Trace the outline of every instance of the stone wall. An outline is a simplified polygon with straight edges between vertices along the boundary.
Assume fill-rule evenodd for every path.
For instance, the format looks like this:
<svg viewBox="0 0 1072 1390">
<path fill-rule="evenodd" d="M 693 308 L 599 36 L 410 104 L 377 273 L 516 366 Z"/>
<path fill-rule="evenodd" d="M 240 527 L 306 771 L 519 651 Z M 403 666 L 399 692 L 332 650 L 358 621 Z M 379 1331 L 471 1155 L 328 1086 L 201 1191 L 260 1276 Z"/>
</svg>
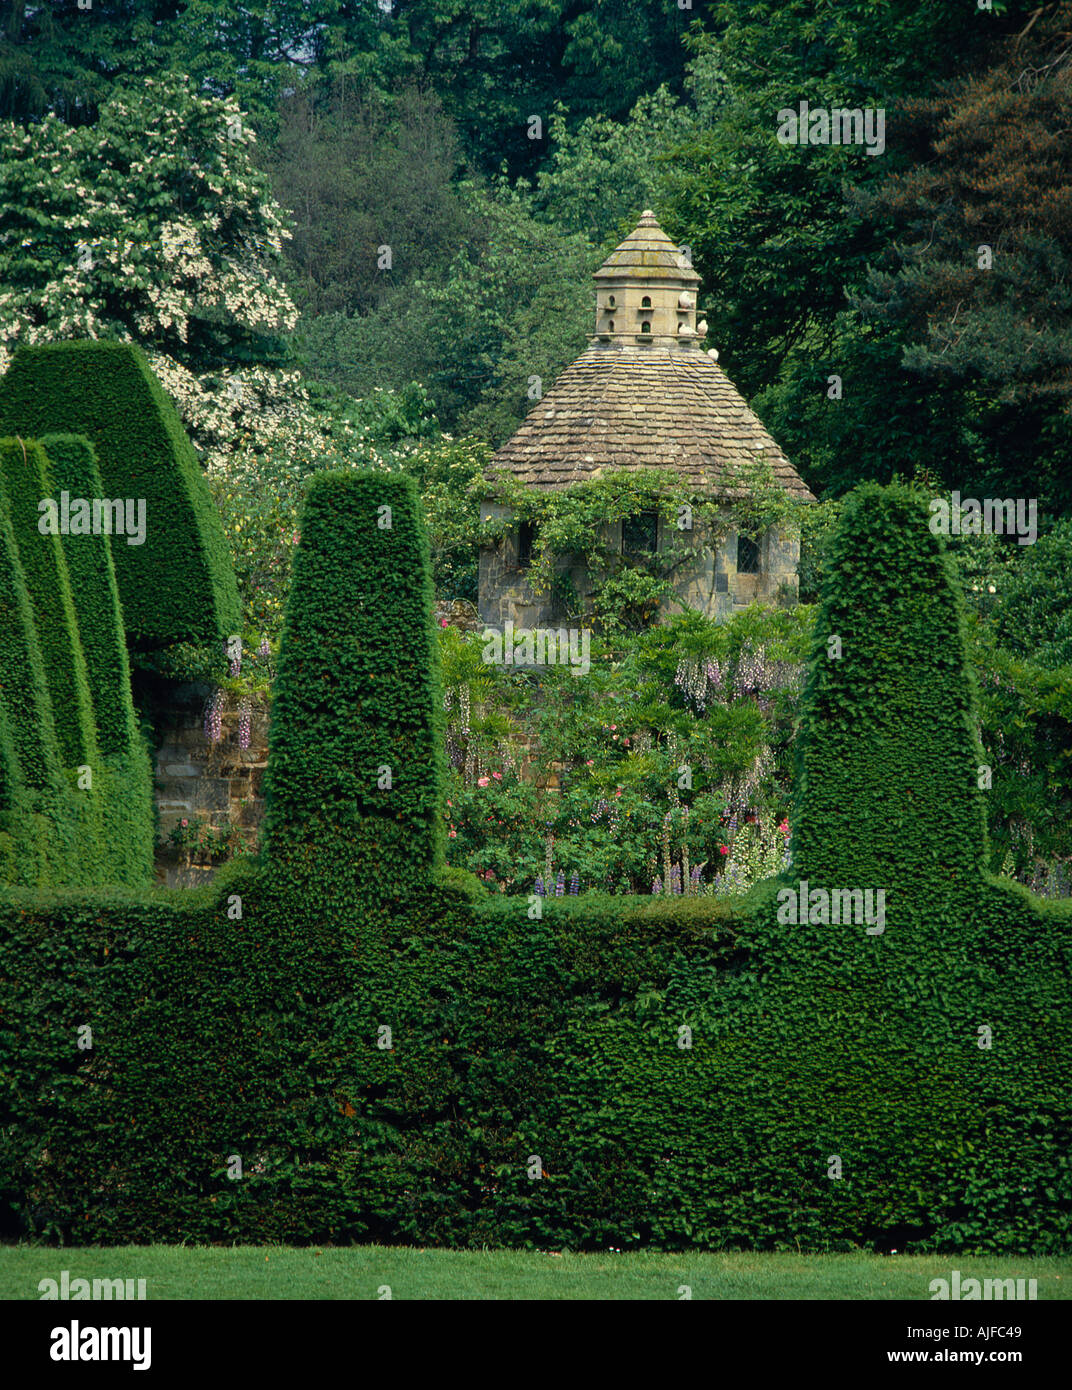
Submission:
<svg viewBox="0 0 1072 1390">
<path fill-rule="evenodd" d="M 756 600 L 771 603 L 796 600 L 800 541 L 772 528 L 761 537 L 758 574 L 737 573 L 737 531 L 731 528 L 712 540 L 702 526 L 681 533 L 660 516 L 657 544 L 662 551 L 674 543 L 692 544 L 697 556 L 679 567 L 674 576 L 675 596 L 664 603 L 662 611 L 667 614 L 679 612 L 685 605 L 719 622 Z M 481 549 L 478 574 L 479 616 L 483 623 L 498 629 L 511 620 L 516 628 L 533 629 L 556 623 L 561 615 L 554 610 L 550 595 L 537 595 L 531 589 L 526 570 L 519 567 L 517 526 L 509 527 L 496 543 Z M 591 567 L 583 555 L 556 559 L 556 572 L 569 579 L 582 602 L 591 594 Z M 612 553 L 621 550 L 621 522 L 602 527 L 601 543 Z M 510 521 L 515 513 L 500 504 L 484 503 L 481 518 Z"/>
<path fill-rule="evenodd" d="M 203 688 L 181 688 L 174 703 L 158 717 L 155 765 L 158 829 L 157 880 L 171 887 L 195 886 L 211 878 L 215 871 L 212 857 L 165 843 L 176 826 L 188 833 L 199 824 L 226 836 L 231 852 L 255 848 L 264 811 L 263 780 L 268 754 L 268 719 L 264 703 L 253 705 L 248 749 L 239 747 L 239 709 L 233 698 L 227 701 L 221 716 L 221 738 L 211 743 L 204 730 L 204 704 L 208 694 Z"/>
</svg>

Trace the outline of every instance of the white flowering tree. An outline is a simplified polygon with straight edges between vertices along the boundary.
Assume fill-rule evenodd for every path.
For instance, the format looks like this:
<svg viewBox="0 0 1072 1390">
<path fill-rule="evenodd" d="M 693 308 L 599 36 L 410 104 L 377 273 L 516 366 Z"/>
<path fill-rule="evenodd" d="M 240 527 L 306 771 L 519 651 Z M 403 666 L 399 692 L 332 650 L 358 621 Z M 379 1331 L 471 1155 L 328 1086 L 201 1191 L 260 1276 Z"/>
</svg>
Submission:
<svg viewBox="0 0 1072 1390">
<path fill-rule="evenodd" d="M 286 368 L 286 336 L 298 315 L 281 277 L 284 214 L 272 199 L 268 180 L 252 161 L 255 138 L 235 101 L 203 97 L 181 76 L 168 75 L 116 93 L 101 108 L 97 124 L 73 128 L 51 115 L 27 128 L 8 122 L 0 128 L 0 371 L 18 344 L 84 337 L 134 340 L 144 348 L 210 470 L 223 467 L 236 447 L 302 446 L 314 455 L 324 449 L 327 420 L 313 408 L 297 371 Z"/>
</svg>

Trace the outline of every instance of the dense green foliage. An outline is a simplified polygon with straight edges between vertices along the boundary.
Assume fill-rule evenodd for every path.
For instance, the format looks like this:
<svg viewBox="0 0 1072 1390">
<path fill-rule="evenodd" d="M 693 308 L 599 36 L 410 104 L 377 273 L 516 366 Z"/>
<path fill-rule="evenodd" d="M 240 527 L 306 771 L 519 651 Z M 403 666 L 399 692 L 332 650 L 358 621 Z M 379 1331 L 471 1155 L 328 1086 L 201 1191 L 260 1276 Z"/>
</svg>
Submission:
<svg viewBox="0 0 1072 1390">
<path fill-rule="evenodd" d="M 99 756 L 85 660 L 75 613 L 73 597 L 60 535 L 40 530 L 40 500 L 59 497 L 47 458 L 39 442 L 18 440 L 6 440 L 0 448 L 0 491 L 13 530 L 37 632 L 61 758 L 65 765 L 72 767 L 93 762 Z"/>
<path fill-rule="evenodd" d="M 853 587 L 860 605 L 847 636 L 883 629 L 882 601 L 904 588 L 901 633 L 946 635 L 936 747 L 946 751 L 948 806 L 923 799 L 918 810 L 959 890 L 939 893 L 934 869 L 911 858 L 922 894 L 892 902 L 884 933 L 777 919 L 774 879 L 743 902 L 587 897 L 571 902 L 476 897 L 460 878 L 436 880 L 433 812 L 439 782 L 431 655 L 404 691 L 405 636 L 376 619 L 410 603 L 402 586 L 372 594 L 388 573 L 428 590 L 415 495 L 404 481 L 331 475 L 311 489 L 287 625 L 273 735 L 273 825 L 262 861 L 232 865 L 211 889 L 174 900 L 8 899 L 0 909 L 0 1008 L 16 1049 L 3 1081 L 0 1196 L 7 1225 L 81 1241 L 277 1239 L 589 1247 L 1050 1251 L 1067 1247 L 1072 1206 L 1067 1159 L 1070 1119 L 1062 1072 L 1068 1047 L 1069 910 L 981 875 L 982 827 L 971 828 L 973 782 L 959 750 L 971 704 L 955 590 L 912 494 L 865 492 L 851 502 L 876 528 L 882 518 L 908 528 L 859 568 L 842 529 L 819 627 L 838 617 Z M 849 869 L 871 885 L 888 867 L 881 835 L 850 824 L 825 860 L 804 802 L 799 843 L 820 876 Z M 827 805 L 820 771 L 839 719 L 813 673 L 805 718 L 807 790 Z M 404 845 L 368 789 L 364 767 L 380 758 L 399 761 L 409 832 Z M 852 747 L 857 768 L 888 766 L 892 733 L 874 708 Z M 932 652 L 910 641 L 890 690 L 934 680 Z M 375 534 L 379 505 L 392 506 L 392 531 Z M 912 601 L 926 589 L 930 624 Z"/>
<path fill-rule="evenodd" d="M 130 671 L 111 544 L 107 536 L 90 539 L 69 534 L 58 537 L 77 608 L 77 628 L 85 658 L 85 669 L 101 752 L 107 754 L 126 751 L 137 734 L 136 718 L 130 696 Z M 39 442 L 47 458 L 54 490 L 46 488 L 34 499 L 33 518 L 35 531 L 39 517 L 36 500 L 67 490 L 72 498 L 94 498 L 106 496 L 92 445 L 85 437 L 72 434 L 43 435 Z"/>
<path fill-rule="evenodd" d="M 0 390 L 0 434 L 88 434 L 97 455 L 57 438 L 52 484 L 147 497 L 147 545 L 26 545 L 31 493 L 6 487 L 0 513 L 0 881 L 41 891 L 0 900 L 0 1031 L 14 1046 L 0 1085 L 0 1224 L 64 1239 L 356 1240 L 586 1246 L 1050 1250 L 1069 1246 L 1069 911 L 985 872 L 1055 870 L 1072 859 L 1072 690 L 1067 611 L 1069 404 L 1069 3 L 876 7 L 867 0 L 728 0 L 716 6 L 550 0 L 112 4 L 14 7 L 1 32 L 0 232 L 0 366 L 23 344 Z M 745 615 L 716 632 L 694 615 L 644 631 L 668 573 L 633 563 L 599 576 L 600 643 L 588 677 L 477 670 L 479 642 L 445 637 L 441 692 L 418 494 L 431 531 L 437 592 L 473 597 L 477 474 L 591 329 L 591 271 L 647 205 L 694 258 L 712 347 L 824 503 L 805 522 L 801 591 L 819 610 Z M 273 718 L 265 851 L 198 896 L 84 896 L 92 884 L 144 882 L 149 770 L 133 723 L 119 619 L 143 646 L 187 640 L 220 664 L 220 635 L 276 636 L 288 600 Z M 916 473 L 929 489 L 1039 497 L 1038 546 L 937 544 L 920 493 L 852 486 Z M 639 501 L 618 483 L 521 508 L 540 527 L 535 579 Z M 884 110 L 885 151 L 779 143 L 778 110 L 801 101 Z M 883 931 L 783 915 L 801 883 L 889 893 Z M 205 459 L 242 586 L 243 624 L 217 520 L 175 413 L 131 347 L 43 345 L 74 336 L 140 344 Z M 671 866 L 723 896 L 529 898 L 533 883 L 644 891 Z M 742 901 L 728 894 L 781 866 L 781 814 L 793 822 L 793 864 Z M 531 734 L 553 794 L 515 775 Z M 453 858 L 502 892 L 486 902 L 469 874 L 442 868 L 444 831 Z M 93 763 L 95 800 L 75 786 L 72 758 Z M 794 682 L 806 639 L 813 642 L 802 706 Z M 786 774 L 800 718 L 797 786 Z"/>
<path fill-rule="evenodd" d="M 89 14 L 69 3 L 44 11 L 19 2 L 0 31 L 0 114 L 20 121 L 53 109 L 75 124 L 91 121 L 117 82 L 145 80 L 169 69 L 189 74 L 209 92 L 235 94 L 260 123 L 273 127 L 277 95 L 306 78 L 345 78 L 377 94 L 396 92 L 405 79 L 440 91 L 462 129 L 471 154 L 493 170 L 505 158 L 515 172 L 539 159 L 541 142 L 528 137 L 529 113 L 546 113 L 558 98 L 582 115 L 605 111 L 619 117 L 648 86 L 680 76 L 684 58 L 679 39 L 694 15 L 676 4 L 653 6 L 642 0 L 472 0 L 462 9 L 433 0 L 277 0 L 236 5 L 232 0 L 136 0 L 134 4 L 97 0 Z"/>
<path fill-rule="evenodd" d="M 1020 563 L 1005 583 L 994 616 L 998 637 L 1007 650 L 1021 658 L 1029 658 L 1048 669 L 1072 665 L 1072 519 L 1066 519 L 1038 538 L 1035 544 L 1027 548 Z"/>
<path fill-rule="evenodd" d="M 311 486 L 301 521 L 302 539 L 280 652 L 281 671 L 276 684 L 266 794 L 265 845 L 276 879 L 292 886 L 308 881 L 333 903 L 359 912 L 373 892 L 390 896 L 425 883 L 441 861 L 442 763 L 442 700 L 431 623 L 432 587 L 420 505 L 411 480 L 383 473 L 320 475 Z"/>
<path fill-rule="evenodd" d="M 129 536 L 111 546 L 128 639 L 141 644 L 158 646 L 184 640 L 214 640 L 235 632 L 239 619 L 238 599 L 226 546 L 202 473 L 174 408 L 138 348 L 128 344 L 83 341 L 20 349 L 0 384 L 0 431 L 32 437 L 67 431 L 86 435 L 94 445 L 106 496 L 144 502 L 145 533 L 139 545 Z"/>
<path fill-rule="evenodd" d="M 107 535 L 65 535 L 39 527 L 45 518 L 37 504 L 69 486 L 73 496 L 101 497 L 100 481 L 88 440 L 54 435 L 55 465 L 40 441 L 15 439 L 0 443 L 0 507 L 10 545 L 4 609 L 8 658 L 3 684 L 4 716 L 0 724 L 0 756 L 5 785 L 0 882 L 41 889 L 65 886 L 85 889 L 104 884 L 144 886 L 151 876 L 153 832 L 152 782 L 148 755 L 134 716 L 122 623 Z"/>
<path fill-rule="evenodd" d="M 4 673 L 0 690 L 0 771 L 3 775 L 0 797 L 3 819 L 0 829 L 0 866 L 4 882 L 34 886 L 51 882 L 67 883 L 77 864 L 78 820 L 70 784 L 63 771 L 33 607 L 28 591 L 8 507 L 0 504 L 0 669 Z M 18 442 L 6 440 L 8 452 Z"/>
<path fill-rule="evenodd" d="M 482 638 L 443 632 L 450 787 L 448 798 L 448 856 L 451 863 L 475 871 L 499 892 L 530 893 L 538 877 L 548 895 L 563 892 L 709 892 L 716 886 L 746 887 L 737 834 L 750 825 L 766 831 L 789 810 L 790 754 L 798 717 L 799 675 L 811 632 L 810 609 L 765 610 L 755 606 L 719 625 L 693 613 L 679 616 L 639 636 L 591 641 L 590 668 L 582 678 L 562 664 L 535 671 L 484 663 Z M 784 849 L 781 833 L 765 837 Z"/>
<path fill-rule="evenodd" d="M 977 779 L 982 760 L 974 722 L 973 681 L 966 662 L 962 601 L 949 562 L 928 530 L 926 500 L 909 490 L 864 485 L 842 511 L 816 625 L 803 702 L 808 710 L 800 735 L 793 853 L 822 883 L 862 885 L 877 874 L 877 885 L 908 892 L 920 904 L 963 891 L 963 875 L 978 876 L 984 851 L 985 811 Z M 870 752 L 865 760 L 857 754 L 862 742 Z"/>
<path fill-rule="evenodd" d="M 123 618 L 109 536 L 67 536 L 60 537 L 75 608 L 93 714 L 96 741 L 102 761 L 100 807 L 102 822 L 103 882 L 143 887 L 152 874 L 154 814 L 152 772 L 148 749 L 134 708 Z M 105 496 L 92 444 L 82 435 L 46 435 L 39 441 L 47 457 L 55 490 L 68 490 L 72 497 L 101 497 Z"/>
</svg>

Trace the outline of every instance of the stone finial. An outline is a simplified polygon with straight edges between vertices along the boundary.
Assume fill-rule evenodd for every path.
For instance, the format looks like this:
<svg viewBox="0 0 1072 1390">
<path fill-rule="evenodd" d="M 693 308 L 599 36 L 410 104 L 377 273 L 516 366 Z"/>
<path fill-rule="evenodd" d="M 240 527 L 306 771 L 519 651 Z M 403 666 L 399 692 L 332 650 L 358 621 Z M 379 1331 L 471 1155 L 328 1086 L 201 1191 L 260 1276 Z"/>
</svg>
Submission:
<svg viewBox="0 0 1072 1390">
<path fill-rule="evenodd" d="M 651 210 L 644 210 L 637 225 L 594 274 L 598 289 L 594 342 L 609 347 L 657 345 L 683 351 L 693 351 L 697 339 L 695 289 L 701 280 L 680 250 L 662 230 Z"/>
</svg>

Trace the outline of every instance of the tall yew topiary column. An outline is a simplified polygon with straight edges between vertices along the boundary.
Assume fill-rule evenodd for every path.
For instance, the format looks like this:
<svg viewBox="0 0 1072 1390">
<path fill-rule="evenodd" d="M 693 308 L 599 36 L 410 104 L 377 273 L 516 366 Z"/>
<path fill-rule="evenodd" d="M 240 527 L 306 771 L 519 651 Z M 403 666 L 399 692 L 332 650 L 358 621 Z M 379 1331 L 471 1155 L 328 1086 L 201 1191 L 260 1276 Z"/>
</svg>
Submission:
<svg viewBox="0 0 1072 1390">
<path fill-rule="evenodd" d="M 793 856 L 794 872 L 813 885 L 886 888 L 894 906 L 938 904 L 979 881 L 985 865 L 985 821 L 973 678 L 966 659 L 963 602 L 942 543 L 929 531 L 926 501 L 907 487 L 866 485 L 850 496 L 832 545 L 809 664 L 798 745 Z"/>
<path fill-rule="evenodd" d="M 322 474 L 312 482 L 305 507 L 283 637 L 271 726 L 263 848 L 276 888 L 316 894 L 316 902 L 359 912 L 375 903 L 401 899 L 428 884 L 442 860 L 442 797 L 445 766 L 437 647 L 432 626 L 433 592 L 419 501 L 412 481 L 386 472 Z"/>
</svg>

